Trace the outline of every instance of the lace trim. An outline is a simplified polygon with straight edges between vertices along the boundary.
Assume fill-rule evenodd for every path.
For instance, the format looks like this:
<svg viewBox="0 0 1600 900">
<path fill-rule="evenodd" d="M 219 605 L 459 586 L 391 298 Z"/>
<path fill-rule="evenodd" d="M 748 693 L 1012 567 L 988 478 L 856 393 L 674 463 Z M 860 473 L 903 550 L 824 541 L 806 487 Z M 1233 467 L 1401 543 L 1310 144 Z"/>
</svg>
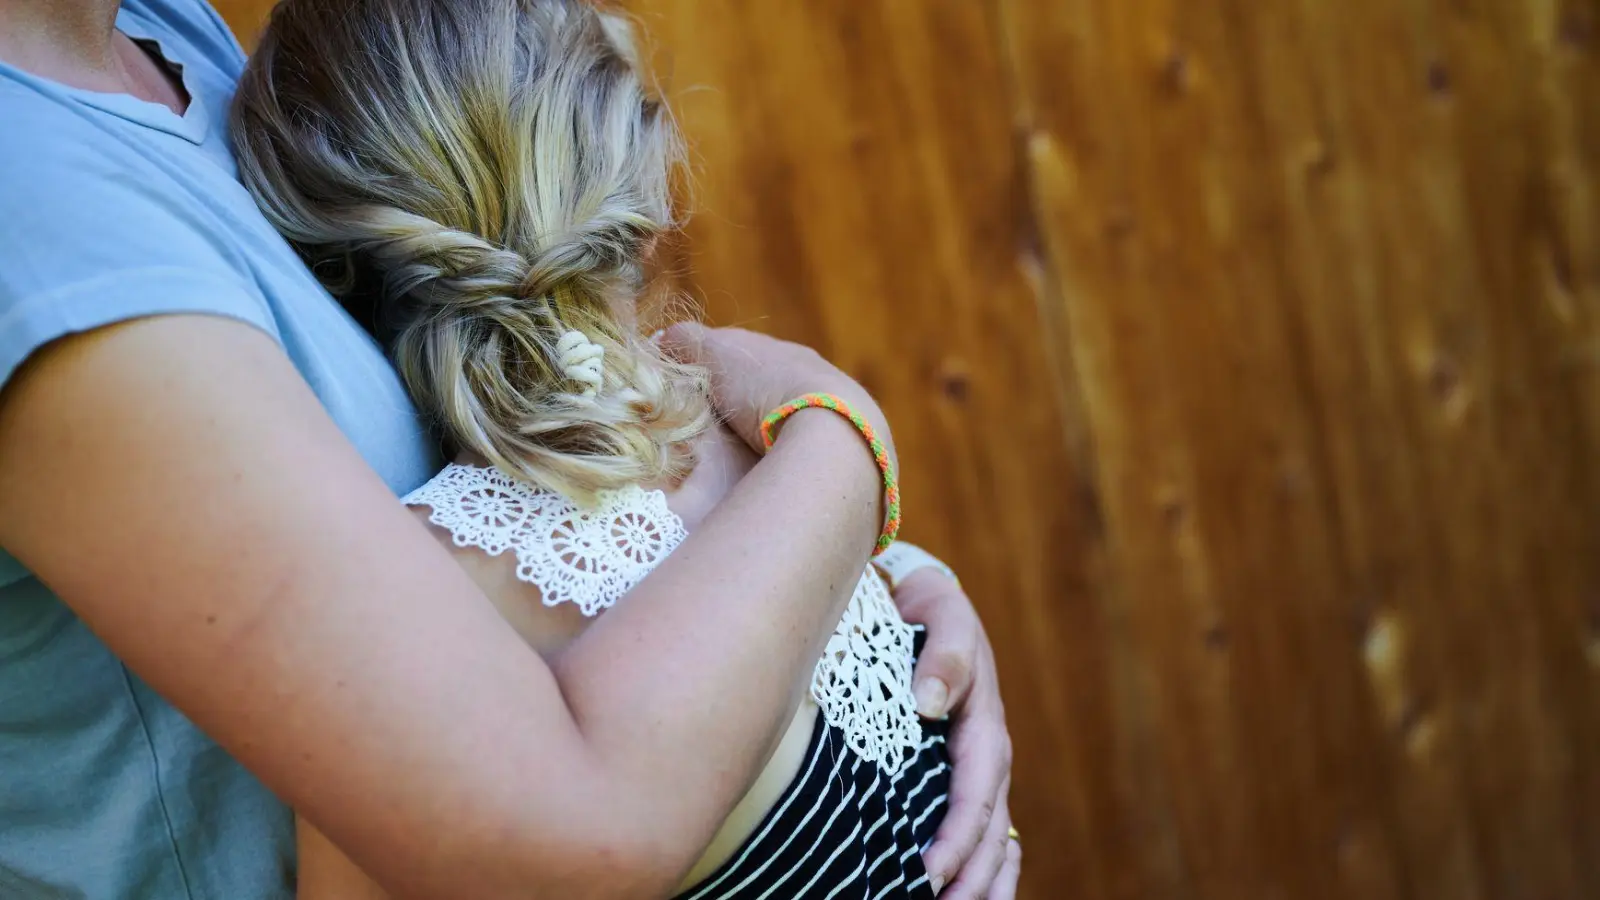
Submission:
<svg viewBox="0 0 1600 900">
<path fill-rule="evenodd" d="M 903 621 L 882 578 L 869 568 L 861 577 L 844 614 L 814 670 L 811 693 L 828 722 L 842 731 L 850 747 L 861 757 L 880 766 L 887 774 L 895 774 L 921 743 L 922 732 L 912 689 L 914 630 Z"/>
<path fill-rule="evenodd" d="M 632 486 L 603 494 L 595 509 L 583 509 L 562 496 L 515 481 L 495 469 L 453 464 L 404 499 L 405 504 L 431 507 L 430 522 L 449 531 L 456 546 L 479 548 L 493 557 L 511 549 L 518 561 L 517 578 L 540 588 L 545 606 L 572 603 L 590 617 L 615 604 L 683 541 L 688 533 L 661 491 Z M 902 620 L 883 579 L 869 567 L 860 579 L 843 616 L 813 672 L 810 692 L 828 723 L 842 730 L 851 749 L 889 774 L 896 773 L 921 742 L 921 729 L 911 688 L 914 630 Z"/>
<path fill-rule="evenodd" d="M 540 587 L 546 607 L 571 602 L 590 617 L 613 605 L 687 537 L 681 520 L 667 508 L 665 495 L 633 486 L 602 494 L 596 507 L 587 510 L 554 493 L 534 489 L 493 469 L 452 464 L 421 488 L 403 498 L 406 504 L 431 506 L 429 521 L 449 531 L 457 547 L 478 547 L 493 557 L 511 549 L 518 560 L 517 578 Z"/>
</svg>

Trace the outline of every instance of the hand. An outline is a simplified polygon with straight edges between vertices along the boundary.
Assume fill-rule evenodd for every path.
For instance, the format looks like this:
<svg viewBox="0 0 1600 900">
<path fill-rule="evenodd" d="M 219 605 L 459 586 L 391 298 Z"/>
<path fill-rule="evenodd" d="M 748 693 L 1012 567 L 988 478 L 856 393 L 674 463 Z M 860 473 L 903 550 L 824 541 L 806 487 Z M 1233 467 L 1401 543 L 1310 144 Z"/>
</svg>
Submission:
<svg viewBox="0 0 1600 900">
<path fill-rule="evenodd" d="M 1021 864 L 1021 845 L 1008 837 L 1011 826 L 1008 805 L 1012 748 L 1006 726 L 992 649 L 974 608 L 957 582 L 935 569 L 923 569 L 906 576 L 895 590 L 895 599 L 905 621 L 926 625 L 928 635 L 913 678 L 919 710 L 927 718 L 953 717 L 949 744 L 953 768 L 948 810 L 934 842 L 923 857 L 941 900 L 1015 900 Z"/>
<path fill-rule="evenodd" d="M 704 366 L 711 375 L 714 407 L 723 420 L 759 454 L 765 450 L 759 431 L 762 419 L 781 404 L 807 393 L 830 393 L 840 397 L 870 422 L 894 459 L 894 444 L 883 413 L 871 396 L 853 379 L 808 347 L 743 329 L 706 327 L 697 323 L 682 323 L 667 330 L 660 339 L 665 349 L 675 357 Z"/>
</svg>

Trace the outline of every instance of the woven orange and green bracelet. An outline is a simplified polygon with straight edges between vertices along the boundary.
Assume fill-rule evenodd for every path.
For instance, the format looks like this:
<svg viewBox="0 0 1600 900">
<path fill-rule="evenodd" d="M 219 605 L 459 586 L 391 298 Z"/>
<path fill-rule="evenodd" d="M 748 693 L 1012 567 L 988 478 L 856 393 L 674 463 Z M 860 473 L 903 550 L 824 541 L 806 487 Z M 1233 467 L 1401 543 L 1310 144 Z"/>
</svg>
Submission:
<svg viewBox="0 0 1600 900">
<path fill-rule="evenodd" d="M 843 399 L 831 394 L 814 393 L 801 396 L 782 405 L 767 415 L 761 423 L 761 434 L 765 448 L 770 450 L 775 442 L 777 426 L 793 414 L 808 408 L 820 408 L 833 411 L 843 416 L 857 428 L 866 440 L 882 475 L 885 495 L 886 514 L 884 528 L 877 541 L 874 557 L 882 553 L 895 542 L 901 522 L 900 493 L 894 465 L 886 447 L 866 418 L 855 411 Z"/>
</svg>

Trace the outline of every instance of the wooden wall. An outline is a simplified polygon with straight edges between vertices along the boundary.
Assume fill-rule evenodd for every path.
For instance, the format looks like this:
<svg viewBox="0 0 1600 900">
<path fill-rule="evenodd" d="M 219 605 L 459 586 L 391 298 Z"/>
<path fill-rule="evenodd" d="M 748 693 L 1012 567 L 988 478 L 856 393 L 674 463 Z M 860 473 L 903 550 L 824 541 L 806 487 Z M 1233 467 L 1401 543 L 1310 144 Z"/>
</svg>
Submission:
<svg viewBox="0 0 1600 900">
<path fill-rule="evenodd" d="M 697 157 L 699 184 L 686 264 L 711 316 L 816 344 L 868 383 L 893 416 L 906 470 L 907 534 L 955 563 L 981 606 L 999 655 L 1017 748 L 1013 810 L 1027 841 L 1026 898 L 1428 899 L 1600 897 L 1600 3 L 1592 0 L 635 0 Z M 247 33 L 264 3 L 245 0 L 223 5 Z"/>
</svg>

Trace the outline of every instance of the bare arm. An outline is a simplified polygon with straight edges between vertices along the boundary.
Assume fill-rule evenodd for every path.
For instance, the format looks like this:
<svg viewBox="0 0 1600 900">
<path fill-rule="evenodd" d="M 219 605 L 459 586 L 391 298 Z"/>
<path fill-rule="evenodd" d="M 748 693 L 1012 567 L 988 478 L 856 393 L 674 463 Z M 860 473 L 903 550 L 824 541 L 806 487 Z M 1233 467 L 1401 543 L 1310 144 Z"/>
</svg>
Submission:
<svg viewBox="0 0 1600 900">
<path fill-rule="evenodd" d="M 391 895 L 359 868 L 337 847 L 298 813 L 295 820 L 296 837 L 297 886 L 296 900 L 389 900 Z"/>
<path fill-rule="evenodd" d="M 552 671 L 521 641 L 467 577 L 403 509 L 340 434 L 280 351 L 254 329 L 218 319 L 176 317 L 132 323 L 64 341 L 40 353 L 0 398 L 0 542 L 46 582 L 132 667 L 332 838 L 357 864 L 397 896 L 644 897 L 667 893 L 765 759 L 870 549 L 880 513 L 872 464 L 850 427 L 822 413 L 797 415 L 774 451 L 635 593 L 635 600 L 589 629 Z M 709 692 L 724 698 L 713 710 L 692 700 Z"/>
</svg>

